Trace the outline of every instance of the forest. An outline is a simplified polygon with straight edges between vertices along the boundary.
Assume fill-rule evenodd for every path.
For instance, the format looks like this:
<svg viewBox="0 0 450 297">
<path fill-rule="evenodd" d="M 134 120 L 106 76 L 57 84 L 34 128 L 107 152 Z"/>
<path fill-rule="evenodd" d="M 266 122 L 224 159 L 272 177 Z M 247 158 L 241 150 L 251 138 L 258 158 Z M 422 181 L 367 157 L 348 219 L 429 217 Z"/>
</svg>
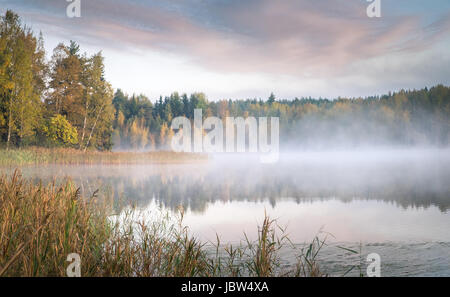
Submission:
<svg viewBox="0 0 450 297">
<path fill-rule="evenodd" d="M 0 19 L 0 147 L 12 148 L 34 146 L 76 148 L 85 151 L 89 149 L 102 151 L 121 150 L 151 151 L 168 149 L 173 132 L 170 128 L 173 117 L 184 116 L 193 119 L 194 109 L 203 109 L 203 117 L 216 116 L 220 118 L 233 117 L 263 116 L 280 118 L 280 143 L 290 147 L 305 148 L 380 146 L 394 145 L 403 146 L 448 146 L 450 137 L 450 87 L 442 85 L 416 90 L 399 90 L 385 95 L 360 98 L 321 98 L 301 97 L 290 100 L 276 97 L 272 92 L 268 98 L 226 99 L 210 102 L 204 93 L 182 94 L 175 92 L 168 96 L 152 99 L 142 94 L 127 94 L 119 88 L 115 90 L 105 78 L 105 61 L 101 52 L 91 55 L 82 52 L 79 45 L 73 41 L 68 44 L 59 43 L 48 60 L 42 34 L 36 35 L 30 28 L 23 24 L 19 16 L 9 9 Z"/>
</svg>

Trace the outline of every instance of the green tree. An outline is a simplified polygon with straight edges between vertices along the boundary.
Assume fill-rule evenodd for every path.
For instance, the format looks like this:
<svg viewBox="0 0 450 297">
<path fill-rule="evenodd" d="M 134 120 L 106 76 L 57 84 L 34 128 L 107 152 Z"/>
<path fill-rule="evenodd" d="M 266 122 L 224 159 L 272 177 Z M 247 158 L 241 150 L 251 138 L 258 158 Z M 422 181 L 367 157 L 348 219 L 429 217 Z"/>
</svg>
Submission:
<svg viewBox="0 0 450 297">
<path fill-rule="evenodd" d="M 275 102 L 276 98 L 274 94 L 275 93 L 271 93 L 268 99 L 267 103 L 270 105 L 271 105 Z"/>
</svg>

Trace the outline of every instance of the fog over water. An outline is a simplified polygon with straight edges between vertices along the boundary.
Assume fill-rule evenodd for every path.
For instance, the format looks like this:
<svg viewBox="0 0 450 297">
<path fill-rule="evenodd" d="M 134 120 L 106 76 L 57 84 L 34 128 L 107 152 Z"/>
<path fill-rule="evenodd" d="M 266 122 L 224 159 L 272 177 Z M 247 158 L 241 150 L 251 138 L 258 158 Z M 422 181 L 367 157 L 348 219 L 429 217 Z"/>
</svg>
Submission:
<svg viewBox="0 0 450 297">
<path fill-rule="evenodd" d="M 440 233 L 435 228 L 421 228 L 429 222 L 450 228 L 448 212 L 450 205 L 450 187 L 449 183 L 450 169 L 450 151 L 446 149 L 423 149 L 419 150 L 391 149 L 385 150 L 303 152 L 281 154 L 279 162 L 272 164 L 261 164 L 257 155 L 239 155 L 219 154 L 211 156 L 207 163 L 161 165 L 79 166 L 51 166 L 36 168 L 30 167 L 22 169 L 25 175 L 37 178 L 70 177 L 88 194 L 99 188 L 106 193 L 142 208 L 163 207 L 174 211 L 181 204 L 188 211 L 187 220 L 192 220 L 194 229 L 200 229 L 204 226 L 216 225 L 230 240 L 234 239 L 233 224 L 241 228 L 243 220 L 253 224 L 249 217 L 261 218 L 265 211 L 302 229 L 308 228 L 302 223 L 305 218 L 309 226 L 316 222 L 306 233 L 299 230 L 297 238 L 303 238 L 305 234 L 310 235 L 323 225 L 329 229 L 337 227 L 335 222 L 341 222 L 342 240 L 355 240 L 366 239 L 381 240 L 386 239 L 393 240 L 398 239 L 439 240 L 439 234 L 450 240 L 447 232 Z M 392 226 L 392 230 L 382 231 L 387 217 L 400 218 L 403 214 L 408 223 Z M 379 234 L 366 234 L 365 227 L 375 229 L 377 219 L 380 225 Z M 407 226 L 402 234 L 390 234 L 402 226 Z M 347 225 L 340 219 L 342 213 L 347 221 Z M 419 231 L 417 238 L 410 234 Z M 377 214 L 385 219 L 379 220 Z M 368 222 L 369 217 L 375 221 Z"/>
<path fill-rule="evenodd" d="M 281 152 L 279 162 L 272 164 L 260 164 L 258 155 L 246 154 L 223 154 L 211 155 L 208 162 L 183 164 L 63 166 L 27 167 L 21 168 L 25 177 L 48 180 L 69 177 L 88 195 L 99 188 L 100 193 L 115 198 L 119 212 L 134 204 L 140 213 L 150 219 L 162 209 L 173 213 L 181 204 L 186 210 L 184 223 L 201 239 L 214 241 L 217 233 L 223 242 L 237 243 L 244 238 L 243 231 L 251 238 L 255 238 L 257 224 L 262 222 L 265 212 L 273 218 L 277 218 L 280 226 L 287 226 L 287 232 L 293 242 L 299 244 L 309 241 L 321 230 L 331 233 L 330 246 L 324 256 L 329 255 L 331 260 L 339 251 L 331 248 L 333 244 L 344 243 L 350 246 L 363 242 L 366 252 L 379 252 L 395 261 L 395 253 L 399 258 L 408 256 L 408 261 L 416 263 L 415 257 L 425 249 L 429 260 L 420 259 L 422 265 L 432 265 L 431 259 L 435 260 L 434 266 L 450 267 L 450 211 L 450 150 L 433 148 L 411 149 L 390 149 Z M 400 266 L 392 273 L 403 274 L 413 273 L 410 266 Z M 346 268 L 333 262 L 331 266 L 338 270 Z M 434 273 L 450 273 L 447 268 Z"/>
</svg>

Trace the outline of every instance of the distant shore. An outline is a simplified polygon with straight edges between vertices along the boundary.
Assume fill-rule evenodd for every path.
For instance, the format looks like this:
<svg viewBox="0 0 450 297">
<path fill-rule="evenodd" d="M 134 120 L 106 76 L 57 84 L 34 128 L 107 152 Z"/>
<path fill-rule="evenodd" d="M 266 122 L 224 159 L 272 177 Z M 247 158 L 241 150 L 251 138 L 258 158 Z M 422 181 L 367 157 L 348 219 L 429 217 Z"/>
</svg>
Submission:
<svg viewBox="0 0 450 297">
<path fill-rule="evenodd" d="M 208 156 L 204 154 L 183 153 L 179 153 L 167 151 L 139 152 L 110 152 L 90 151 L 84 152 L 76 149 L 58 148 L 53 149 L 47 148 L 32 147 L 21 149 L 0 149 L 0 166 L 15 166 L 36 165 L 53 164 L 76 165 L 81 165 L 100 164 L 104 165 L 113 164 L 157 164 L 178 163 L 205 162 L 208 160 Z"/>
</svg>

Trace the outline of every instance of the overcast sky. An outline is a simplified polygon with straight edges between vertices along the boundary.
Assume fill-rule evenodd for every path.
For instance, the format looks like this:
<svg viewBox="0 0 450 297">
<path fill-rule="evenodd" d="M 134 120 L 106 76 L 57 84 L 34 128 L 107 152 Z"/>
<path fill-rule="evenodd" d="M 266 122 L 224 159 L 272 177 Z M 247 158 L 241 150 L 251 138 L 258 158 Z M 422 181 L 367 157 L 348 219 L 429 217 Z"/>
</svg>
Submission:
<svg viewBox="0 0 450 297">
<path fill-rule="evenodd" d="M 229 98 L 267 98 L 272 91 L 280 98 L 312 97 L 364 96 L 386 93 L 390 90 L 420 88 L 437 84 L 450 85 L 450 0 L 381 0 L 382 18 L 369 18 L 365 12 L 369 3 L 364 0 L 132 0 L 81 0 L 81 18 L 68 18 L 66 14 L 67 0 L 0 0 L 0 10 L 12 9 L 21 15 L 23 21 L 35 30 L 43 32 L 49 57 L 57 43 L 74 40 L 80 43 L 82 50 L 92 53 L 102 50 L 106 60 L 106 76 L 115 88 L 120 88 L 129 93 L 144 93 L 152 99 L 175 91 L 191 93 L 197 91 L 205 92 L 210 100 Z"/>
</svg>

